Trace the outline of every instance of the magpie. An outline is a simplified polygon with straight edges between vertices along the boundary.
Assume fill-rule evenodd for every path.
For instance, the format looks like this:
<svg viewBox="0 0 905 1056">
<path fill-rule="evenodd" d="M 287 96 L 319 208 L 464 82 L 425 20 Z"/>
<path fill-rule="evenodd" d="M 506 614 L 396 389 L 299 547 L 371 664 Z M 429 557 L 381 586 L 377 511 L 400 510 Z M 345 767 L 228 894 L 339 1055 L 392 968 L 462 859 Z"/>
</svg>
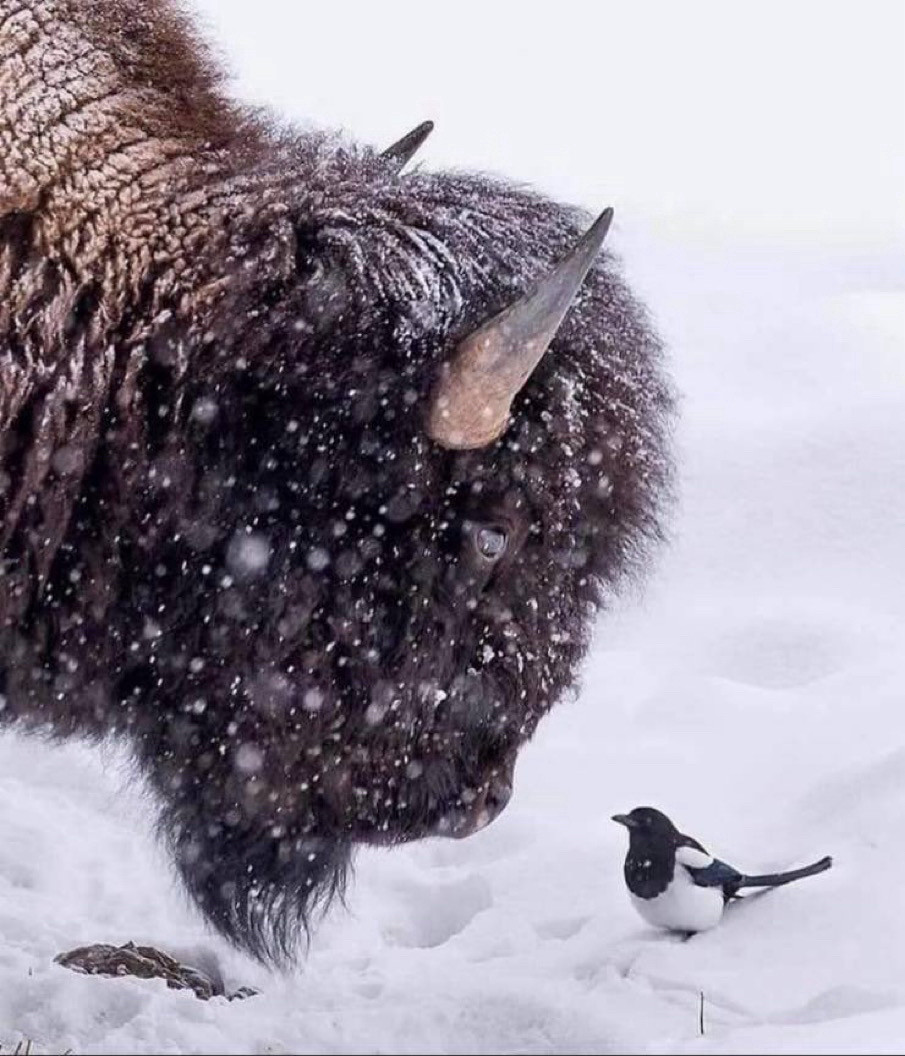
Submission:
<svg viewBox="0 0 905 1056">
<path fill-rule="evenodd" d="M 646 922 L 657 927 L 689 935 L 715 927 L 721 920 L 725 906 L 744 888 L 772 888 L 825 871 L 832 866 L 832 858 L 828 856 L 799 869 L 773 874 L 747 875 L 709 854 L 697 840 L 680 832 L 665 814 L 652 807 L 637 807 L 628 814 L 616 814 L 611 819 L 629 829 L 629 847 L 624 866 L 624 875 L 633 905 Z"/>
</svg>

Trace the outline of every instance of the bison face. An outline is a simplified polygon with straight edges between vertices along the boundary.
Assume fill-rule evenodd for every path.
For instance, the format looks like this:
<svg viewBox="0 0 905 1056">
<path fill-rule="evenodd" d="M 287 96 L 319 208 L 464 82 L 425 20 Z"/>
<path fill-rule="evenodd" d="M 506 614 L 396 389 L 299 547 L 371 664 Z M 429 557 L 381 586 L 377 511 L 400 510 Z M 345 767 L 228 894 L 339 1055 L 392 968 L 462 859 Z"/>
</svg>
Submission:
<svg viewBox="0 0 905 1056">
<path fill-rule="evenodd" d="M 257 950 L 270 949 L 266 930 L 304 913 L 317 893 L 331 890 L 350 846 L 469 834 L 493 820 L 511 796 L 516 755 L 545 712 L 574 682 L 596 609 L 657 533 L 658 504 L 669 470 L 664 454 L 669 393 L 659 373 L 657 340 L 606 258 L 582 281 L 590 256 L 562 291 L 581 223 L 568 210 L 487 179 L 425 176 L 373 178 L 336 191 L 344 207 L 318 196 L 289 204 L 277 219 L 238 231 L 232 256 L 241 261 L 199 342 L 195 369 L 161 386 L 165 431 L 135 520 L 162 525 L 134 571 L 120 611 L 140 627 L 151 619 L 159 633 L 130 658 L 136 739 L 167 804 L 168 825 L 187 884 L 218 927 Z M 579 299 L 557 329 L 579 285 Z"/>
<path fill-rule="evenodd" d="M 595 615 L 656 539 L 669 478 L 670 391 L 650 325 L 601 247 L 611 213 L 595 223 L 530 191 L 488 177 L 400 170 L 425 127 L 381 155 L 326 135 L 288 130 L 225 98 L 215 65 L 172 0 L 145 0 L 140 20 L 122 0 L 26 4 L 0 23 L 4 53 L 0 207 L 0 721 L 127 740 L 159 798 L 164 832 L 189 891 L 220 931 L 263 958 L 291 954 L 313 907 L 338 889 L 354 846 L 469 834 L 495 817 L 511 795 L 516 755 L 547 710 L 574 685 Z"/>
<path fill-rule="evenodd" d="M 338 889 L 353 846 L 469 834 L 491 821 L 511 797 L 516 755 L 547 710 L 574 684 L 596 612 L 656 536 L 670 469 L 666 454 L 670 399 L 657 340 L 608 256 L 593 263 L 609 219 L 606 213 L 583 238 L 584 218 L 538 196 L 487 178 L 421 173 L 405 177 L 371 153 L 329 152 L 322 137 L 263 137 L 258 152 L 228 151 L 161 185 L 180 267 L 134 246 L 110 265 L 109 293 L 90 260 L 74 307 L 45 312 L 47 342 L 62 336 L 78 351 L 45 403 L 25 410 L 4 441 L 33 496 L 16 505 L 21 606 L 3 623 L 7 711 L 68 730 L 127 736 L 162 802 L 163 825 L 186 885 L 208 917 L 226 935 L 264 958 L 290 953 L 313 905 Z M 78 447 L 77 474 L 49 448 L 58 432 Z M 50 264 L 28 290 L 55 291 Z M 92 388 L 76 412 L 72 394 L 80 384 Z M 67 270 L 59 281 L 59 297 L 73 296 Z M 40 545 L 41 564 L 19 558 Z"/>
</svg>

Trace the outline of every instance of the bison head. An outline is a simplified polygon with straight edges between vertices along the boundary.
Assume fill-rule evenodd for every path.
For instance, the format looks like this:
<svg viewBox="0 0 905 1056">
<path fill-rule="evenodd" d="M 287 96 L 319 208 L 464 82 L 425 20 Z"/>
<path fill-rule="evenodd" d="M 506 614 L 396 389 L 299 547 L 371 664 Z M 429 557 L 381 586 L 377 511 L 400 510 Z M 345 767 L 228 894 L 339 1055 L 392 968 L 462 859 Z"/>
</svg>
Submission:
<svg viewBox="0 0 905 1056">
<path fill-rule="evenodd" d="M 220 931 L 263 958 L 292 955 L 300 921 L 340 886 L 355 844 L 392 844 L 433 835 L 466 836 L 491 821 L 510 797 L 516 756 L 546 711 L 573 685 L 596 612 L 657 536 L 669 475 L 667 439 L 671 402 L 656 338 L 608 254 L 596 259 L 611 214 L 590 227 L 580 214 L 513 185 L 481 176 L 401 170 L 410 140 L 382 156 L 325 135 L 280 130 L 222 100 L 198 42 L 167 3 L 153 4 L 137 28 L 114 0 L 91 4 L 89 18 L 36 0 L 2 23 L 7 92 L 26 114 L 32 85 L 9 55 L 46 47 L 43 134 L 3 113 L 18 167 L 4 161 L 2 417 L 4 572 L 0 587 L 0 666 L 7 717 L 69 733 L 126 737 L 161 799 L 163 830 L 190 892 Z M 66 47 L 79 58 L 80 80 L 67 82 Z"/>
</svg>

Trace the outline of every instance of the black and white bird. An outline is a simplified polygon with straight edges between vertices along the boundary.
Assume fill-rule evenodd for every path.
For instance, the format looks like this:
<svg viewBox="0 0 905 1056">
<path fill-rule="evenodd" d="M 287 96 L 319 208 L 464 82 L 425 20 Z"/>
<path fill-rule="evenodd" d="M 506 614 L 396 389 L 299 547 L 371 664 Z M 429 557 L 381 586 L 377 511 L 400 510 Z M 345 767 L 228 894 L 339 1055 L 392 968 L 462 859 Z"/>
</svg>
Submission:
<svg viewBox="0 0 905 1056">
<path fill-rule="evenodd" d="M 828 856 L 807 866 L 786 872 L 760 875 L 747 875 L 709 854 L 697 840 L 679 831 L 665 814 L 652 807 L 637 807 L 628 814 L 615 814 L 612 819 L 629 830 L 629 849 L 625 860 L 624 875 L 633 905 L 646 922 L 660 928 L 690 934 L 714 928 L 720 921 L 726 905 L 743 888 L 772 888 L 825 871 L 832 866 L 832 858 Z"/>
</svg>

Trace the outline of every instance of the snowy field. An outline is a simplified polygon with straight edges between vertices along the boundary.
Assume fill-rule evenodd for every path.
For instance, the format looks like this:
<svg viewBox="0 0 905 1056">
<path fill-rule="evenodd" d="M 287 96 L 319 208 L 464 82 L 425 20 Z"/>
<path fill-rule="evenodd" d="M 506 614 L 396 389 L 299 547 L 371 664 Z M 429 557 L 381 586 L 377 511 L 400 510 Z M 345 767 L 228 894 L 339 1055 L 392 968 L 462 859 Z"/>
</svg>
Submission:
<svg viewBox="0 0 905 1056">
<path fill-rule="evenodd" d="M 363 41 L 333 57 L 347 72 L 325 86 L 330 56 L 292 57 L 292 38 L 305 21 L 294 3 L 198 0 L 240 73 L 238 91 L 387 142 L 427 115 L 439 122 L 424 161 L 510 171 L 586 206 L 617 205 L 612 244 L 660 323 L 683 398 L 679 436 L 682 499 L 674 534 L 646 589 L 602 620 L 579 694 L 552 713 L 519 761 L 514 800 L 493 827 L 467 840 L 361 854 L 349 896 L 317 932 L 307 961 L 295 976 L 273 977 L 208 934 L 177 888 L 150 832 L 149 812 L 117 754 L 0 737 L 0 1052 L 28 1037 L 44 1053 L 905 1053 L 905 226 L 900 198 L 905 182 L 905 15 L 900 5 L 760 5 L 734 27 L 752 42 L 729 62 L 700 31 L 717 8 L 675 5 L 694 14 L 649 60 L 674 63 L 638 101 L 635 128 L 615 96 L 631 74 L 624 47 L 609 72 L 583 66 L 611 30 L 635 47 L 642 28 L 624 11 L 614 27 L 599 4 L 586 32 L 513 22 L 512 72 L 497 106 L 486 106 L 471 77 L 451 107 L 461 25 L 423 27 L 413 6 L 387 5 L 386 23 L 361 26 Z M 647 929 L 630 907 L 620 876 L 626 837 L 608 816 L 643 803 L 659 806 L 721 856 L 748 871 L 776 870 L 834 854 L 832 872 L 736 907 L 718 930 L 682 944 Z M 84 943 L 132 939 L 217 967 L 230 986 L 253 984 L 263 992 L 249 1001 L 204 1003 L 155 981 L 80 977 L 51 963 L 58 952 Z M 579 50 L 570 84 L 536 87 L 529 60 L 544 48 Z M 365 82 L 383 38 L 411 56 L 408 79 L 390 73 L 373 92 Z M 447 34 L 446 51 L 424 56 L 411 43 L 420 33 Z M 507 27 L 501 16 L 473 57 L 478 71 Z M 554 130 L 554 111 L 575 90 L 579 101 Z M 338 30 L 343 10 L 321 16 L 320 33 Z M 689 78 L 672 82 L 686 42 Z M 542 91 L 555 93 L 550 111 L 531 107 Z M 692 168 L 684 151 L 709 150 Z M 402 104 L 405 83 L 425 84 Z"/>
</svg>

